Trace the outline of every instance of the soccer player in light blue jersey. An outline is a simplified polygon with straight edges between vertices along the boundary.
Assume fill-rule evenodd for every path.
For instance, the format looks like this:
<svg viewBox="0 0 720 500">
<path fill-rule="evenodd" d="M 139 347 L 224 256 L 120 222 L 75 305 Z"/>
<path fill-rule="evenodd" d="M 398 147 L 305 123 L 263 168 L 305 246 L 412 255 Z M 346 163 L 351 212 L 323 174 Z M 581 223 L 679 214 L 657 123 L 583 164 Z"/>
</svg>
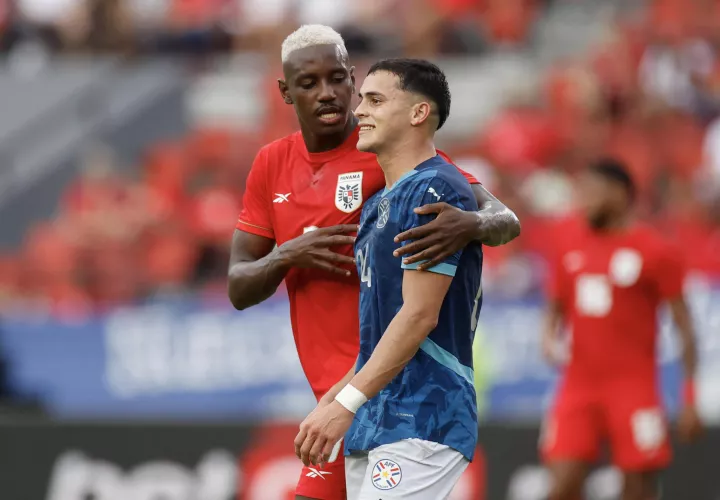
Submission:
<svg viewBox="0 0 720 500">
<path fill-rule="evenodd" d="M 361 102 L 355 112 L 360 122 L 358 150 L 375 153 L 386 177 L 386 188 L 368 200 L 363 209 L 354 252 L 361 281 L 360 310 L 360 351 L 357 364 L 333 389 L 337 404 L 317 408 L 303 424 L 295 446 L 312 461 L 323 463 L 343 435 L 346 462 L 348 500 L 407 499 L 446 499 L 473 456 L 477 440 L 478 423 L 472 359 L 473 338 L 481 306 L 482 246 L 473 244 L 423 272 L 393 254 L 402 245 L 394 240 L 397 234 L 427 223 L 430 216 L 416 214 L 416 208 L 428 203 L 443 202 L 463 210 L 476 211 L 478 207 L 469 184 L 454 166 L 436 154 L 433 136 L 449 116 L 450 94 L 444 73 L 426 60 L 394 59 L 377 62 L 370 70 L 360 92 Z"/>
</svg>

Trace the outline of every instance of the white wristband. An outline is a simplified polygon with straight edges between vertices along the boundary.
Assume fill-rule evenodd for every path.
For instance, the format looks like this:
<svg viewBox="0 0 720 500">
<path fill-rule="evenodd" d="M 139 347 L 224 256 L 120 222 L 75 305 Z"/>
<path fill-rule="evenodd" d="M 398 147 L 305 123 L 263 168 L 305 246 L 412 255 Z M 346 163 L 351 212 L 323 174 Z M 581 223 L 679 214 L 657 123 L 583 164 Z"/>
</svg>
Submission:
<svg viewBox="0 0 720 500">
<path fill-rule="evenodd" d="M 341 405 L 349 411 L 355 414 L 360 407 L 367 402 L 368 398 L 360 391 L 350 384 L 347 384 L 337 395 L 335 398 Z"/>
</svg>

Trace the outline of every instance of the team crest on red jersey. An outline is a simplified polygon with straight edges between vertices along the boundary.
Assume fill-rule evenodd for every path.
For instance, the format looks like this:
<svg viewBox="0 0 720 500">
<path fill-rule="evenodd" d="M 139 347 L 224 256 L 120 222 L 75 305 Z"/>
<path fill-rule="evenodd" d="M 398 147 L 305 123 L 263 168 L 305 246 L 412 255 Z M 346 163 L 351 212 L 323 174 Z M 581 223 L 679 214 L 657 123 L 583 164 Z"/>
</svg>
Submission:
<svg viewBox="0 0 720 500">
<path fill-rule="evenodd" d="M 338 181 L 336 189 L 335 202 L 337 208 L 341 211 L 347 213 L 351 213 L 358 209 L 362 204 L 362 182 L 363 172 L 350 172 L 352 173 L 340 174 L 338 177 Z"/>
</svg>

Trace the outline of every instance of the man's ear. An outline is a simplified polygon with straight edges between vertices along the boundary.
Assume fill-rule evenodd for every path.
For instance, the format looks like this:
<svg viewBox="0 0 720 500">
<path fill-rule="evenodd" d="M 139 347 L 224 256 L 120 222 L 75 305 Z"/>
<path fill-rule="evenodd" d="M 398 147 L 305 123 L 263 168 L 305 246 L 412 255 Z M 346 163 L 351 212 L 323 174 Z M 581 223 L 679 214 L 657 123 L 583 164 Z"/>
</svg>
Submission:
<svg viewBox="0 0 720 500">
<path fill-rule="evenodd" d="M 290 96 L 289 92 L 289 88 L 285 81 L 281 79 L 278 79 L 278 85 L 280 93 L 285 103 L 288 104 L 292 105 L 293 103 L 292 97 Z"/>
<path fill-rule="evenodd" d="M 429 103 L 425 101 L 421 101 L 413 106 L 411 114 L 411 124 L 414 126 L 418 126 L 426 122 L 429 118 L 431 114 L 431 107 Z"/>
</svg>

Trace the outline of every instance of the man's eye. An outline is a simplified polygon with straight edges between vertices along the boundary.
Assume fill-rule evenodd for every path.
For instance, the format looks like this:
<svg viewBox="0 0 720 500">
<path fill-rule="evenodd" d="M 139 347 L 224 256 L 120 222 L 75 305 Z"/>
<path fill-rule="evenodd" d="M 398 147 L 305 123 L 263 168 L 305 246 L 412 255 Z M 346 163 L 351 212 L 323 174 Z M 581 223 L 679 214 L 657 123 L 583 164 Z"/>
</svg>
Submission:
<svg viewBox="0 0 720 500">
<path fill-rule="evenodd" d="M 307 82 L 302 82 L 300 83 L 300 87 L 307 90 L 312 88 L 314 86 L 314 82 L 310 81 L 305 81 Z"/>
<path fill-rule="evenodd" d="M 345 76 L 343 75 L 338 75 L 334 77 L 333 80 L 336 83 L 340 83 L 344 82 L 345 78 Z"/>
</svg>

